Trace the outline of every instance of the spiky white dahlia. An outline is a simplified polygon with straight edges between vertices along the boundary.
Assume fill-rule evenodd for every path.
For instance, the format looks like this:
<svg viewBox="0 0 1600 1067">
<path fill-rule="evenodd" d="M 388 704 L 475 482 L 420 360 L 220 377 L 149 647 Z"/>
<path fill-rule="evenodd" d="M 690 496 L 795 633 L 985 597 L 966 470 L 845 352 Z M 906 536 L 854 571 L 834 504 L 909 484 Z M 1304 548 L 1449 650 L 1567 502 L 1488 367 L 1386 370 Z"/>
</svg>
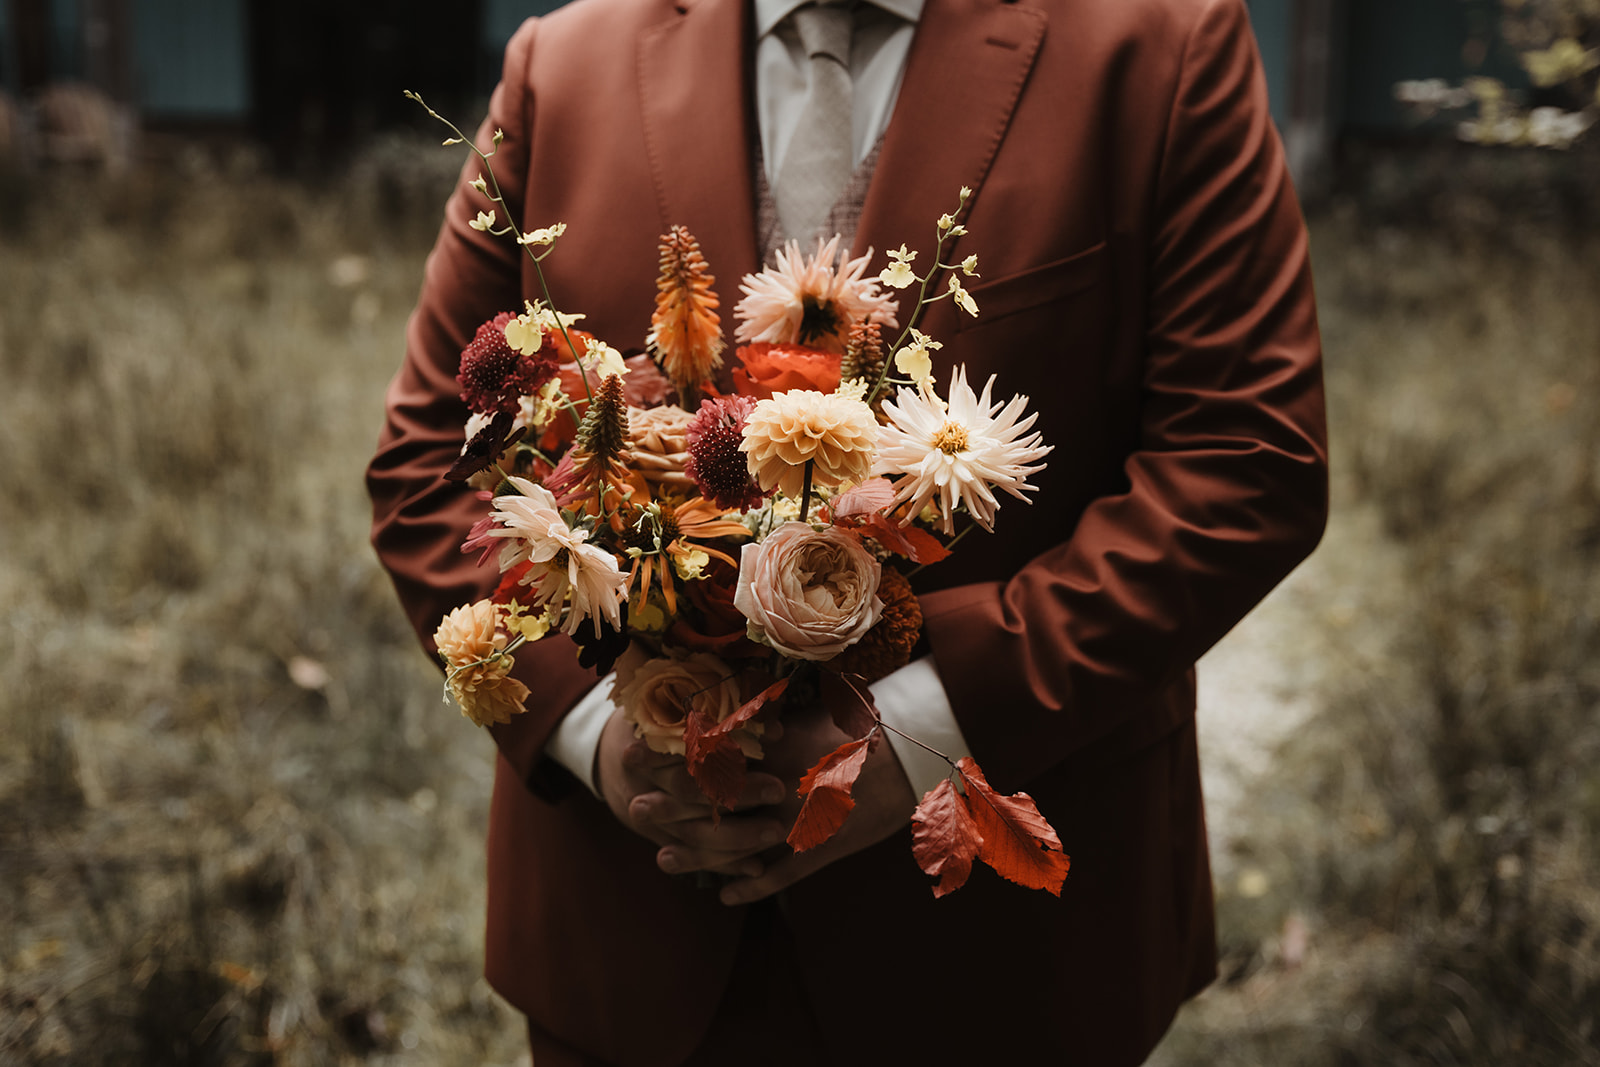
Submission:
<svg viewBox="0 0 1600 1067">
<path fill-rule="evenodd" d="M 1021 416 L 1029 398 L 1019 394 L 1003 405 L 990 401 L 994 377 L 990 377 L 979 397 L 966 382 L 964 365 L 953 371 L 947 405 L 929 390 L 898 389 L 896 399 L 882 405 L 888 423 L 880 428 L 877 461 L 873 473 L 894 476 L 895 506 L 910 502 L 904 513 L 908 522 L 931 503 L 940 515 L 942 533 L 953 534 L 953 514 L 961 504 L 981 527 L 991 532 L 999 503 L 991 488 L 998 488 L 1026 502 L 1023 491 L 1036 489 L 1025 480 L 1045 467 L 1039 462 L 1054 447 L 1042 444 L 1039 432 L 1029 433 L 1038 413 Z"/>
<path fill-rule="evenodd" d="M 601 618 L 620 629 L 620 606 L 626 598 L 627 577 L 611 553 L 587 542 L 588 530 L 570 528 L 548 488 L 528 480 L 514 476 L 508 480 L 521 495 L 501 495 L 494 499 L 493 525 L 467 545 L 480 547 L 490 538 L 504 539 L 498 563 L 503 574 L 525 561 L 534 564 L 522 581 L 535 589 L 537 605 L 568 603 L 562 630 L 570 636 L 584 619 L 592 618 L 595 632 L 599 636 Z"/>
<path fill-rule="evenodd" d="M 745 296 L 735 308 L 737 342 L 804 345 L 837 354 L 843 353 L 852 325 L 870 320 L 890 329 L 897 327 L 895 297 L 879 290 L 876 280 L 863 277 L 872 252 L 835 266 L 841 253 L 839 235 L 825 242 L 819 240 L 816 254 L 802 257 L 797 242 L 791 241 L 776 253 L 776 265 L 757 274 L 744 276 L 740 287 Z"/>
</svg>

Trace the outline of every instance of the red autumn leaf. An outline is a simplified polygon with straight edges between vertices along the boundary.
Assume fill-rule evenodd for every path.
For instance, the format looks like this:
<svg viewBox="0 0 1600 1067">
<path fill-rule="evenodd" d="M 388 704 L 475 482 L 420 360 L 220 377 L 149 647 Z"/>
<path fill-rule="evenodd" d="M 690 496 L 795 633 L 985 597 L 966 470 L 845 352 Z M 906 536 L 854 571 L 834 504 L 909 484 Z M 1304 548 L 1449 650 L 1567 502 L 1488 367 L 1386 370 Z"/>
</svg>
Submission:
<svg viewBox="0 0 1600 1067">
<path fill-rule="evenodd" d="M 845 686 L 848 692 L 844 694 L 832 693 L 827 703 L 832 719 L 841 732 L 855 740 L 868 736 L 878 724 L 876 705 L 864 676 L 857 674 L 841 674 L 836 676 Z"/>
<path fill-rule="evenodd" d="M 1027 793 L 1001 796 L 987 782 L 979 766 L 969 757 L 963 757 L 957 765 L 966 785 L 965 805 L 983 839 L 977 856 L 1004 877 L 1029 888 L 1045 889 L 1058 897 L 1070 866 L 1058 836 Z"/>
<path fill-rule="evenodd" d="M 939 562 L 950 555 L 950 550 L 929 532 L 914 526 L 903 526 L 885 516 L 884 511 L 894 502 L 894 492 L 888 479 L 875 477 L 847 491 L 831 502 L 832 521 L 837 525 L 863 530 L 889 550 L 906 557 L 919 564 Z"/>
<path fill-rule="evenodd" d="M 703 793 L 713 803 L 713 822 L 717 821 L 719 807 L 731 810 L 743 791 L 746 777 L 746 758 L 731 733 L 751 719 L 769 702 L 782 694 L 789 684 L 786 678 L 773 683 L 721 722 L 716 724 L 700 711 L 691 709 L 685 720 L 684 737 L 687 769 Z"/>
<path fill-rule="evenodd" d="M 738 744 L 725 732 L 719 732 L 720 725 L 710 721 L 709 717 L 696 710 L 691 710 L 685 718 L 684 738 L 687 769 L 704 795 L 712 802 L 713 822 L 717 822 L 719 807 L 731 810 L 743 791 L 746 778 L 746 759 Z"/>
<path fill-rule="evenodd" d="M 868 533 L 891 551 L 904 555 L 919 564 L 937 563 L 952 554 L 948 548 L 929 532 L 913 526 L 902 526 L 880 514 L 875 514 L 862 525 Z"/>
<path fill-rule="evenodd" d="M 755 716 L 767 703 L 780 697 L 787 689 L 790 679 L 786 677 L 771 684 L 720 723 L 711 728 L 710 732 L 719 736 L 726 736 Z"/>
<path fill-rule="evenodd" d="M 788 843 L 797 852 L 807 850 L 823 843 L 836 833 L 855 804 L 850 792 L 864 765 L 871 743 L 871 736 L 844 743 L 826 756 L 801 779 L 798 792 L 805 800 L 788 837 Z"/>
<path fill-rule="evenodd" d="M 895 494 L 890 480 L 880 477 L 867 480 L 841 494 L 832 501 L 830 506 L 834 522 L 855 518 L 863 519 L 890 506 L 893 502 Z"/>
<path fill-rule="evenodd" d="M 984 840 L 966 806 L 965 799 L 956 790 L 952 781 L 947 778 L 922 798 L 913 815 L 913 854 L 923 872 L 940 880 L 932 889 L 937 899 L 961 887 L 967 879 Z"/>
</svg>

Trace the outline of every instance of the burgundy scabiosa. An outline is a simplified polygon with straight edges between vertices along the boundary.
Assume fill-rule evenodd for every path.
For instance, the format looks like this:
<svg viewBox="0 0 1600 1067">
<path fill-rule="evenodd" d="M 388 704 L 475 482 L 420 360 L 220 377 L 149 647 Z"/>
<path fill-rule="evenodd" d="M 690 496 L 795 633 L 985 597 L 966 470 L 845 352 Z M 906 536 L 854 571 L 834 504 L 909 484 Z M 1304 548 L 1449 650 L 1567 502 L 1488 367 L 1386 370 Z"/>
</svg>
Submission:
<svg viewBox="0 0 1600 1067">
<path fill-rule="evenodd" d="M 556 373 L 556 361 L 547 355 L 543 347 L 531 355 L 522 353 L 508 342 L 505 328 L 517 318 L 504 312 L 479 327 L 472 341 L 462 353 L 456 381 L 461 387 L 461 398 L 471 410 L 484 414 L 517 413 L 521 396 L 533 394 Z"/>
<path fill-rule="evenodd" d="M 703 496 L 723 509 L 746 511 L 760 506 L 766 495 L 751 476 L 747 458 L 741 447 L 745 422 L 757 403 L 752 397 L 730 395 L 703 400 L 698 411 L 687 426 L 688 457 L 684 470 L 695 482 Z"/>
</svg>

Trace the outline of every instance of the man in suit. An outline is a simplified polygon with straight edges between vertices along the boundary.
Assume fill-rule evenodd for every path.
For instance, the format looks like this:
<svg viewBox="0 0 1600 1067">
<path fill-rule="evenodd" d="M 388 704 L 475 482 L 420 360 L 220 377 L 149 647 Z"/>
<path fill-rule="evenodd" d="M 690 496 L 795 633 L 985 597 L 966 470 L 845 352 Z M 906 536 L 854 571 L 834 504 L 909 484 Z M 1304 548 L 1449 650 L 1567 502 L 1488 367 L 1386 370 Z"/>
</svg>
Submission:
<svg viewBox="0 0 1600 1067">
<path fill-rule="evenodd" d="M 1034 501 L 917 578 L 938 699 L 995 787 L 1030 792 L 1074 861 L 1060 900 L 983 875 L 937 902 L 909 853 L 909 772 L 886 745 L 861 778 L 861 801 L 837 842 L 801 857 L 753 861 L 759 830 L 786 818 L 753 789 L 744 838 L 722 852 L 667 846 L 649 802 L 672 793 L 674 768 L 641 761 L 614 720 L 600 731 L 591 793 L 550 758 L 595 681 L 564 640 L 547 640 L 517 653 L 531 710 L 494 732 L 499 751 L 489 836 L 488 977 L 528 1017 L 537 1064 L 916 1063 L 946 1058 L 1109 1065 L 1141 1063 L 1185 999 L 1214 977 L 1212 906 L 1193 717 L 1195 661 L 1315 545 L 1326 517 L 1326 481 L 1320 355 L 1304 227 L 1287 177 L 1242 0 L 928 0 L 914 9 L 881 138 L 854 146 L 860 167 L 827 221 L 855 229 L 854 248 L 924 247 L 961 186 L 973 189 L 954 259 L 979 255 L 978 319 L 935 304 L 922 327 L 944 342 L 935 366 L 1029 395 L 1052 453 Z M 772 32 L 748 0 L 583 0 L 518 30 L 481 136 L 505 131 L 495 166 L 520 229 L 569 224 L 546 268 L 559 307 L 620 348 L 643 339 L 653 301 L 656 236 L 675 223 L 693 231 L 727 293 L 772 242 L 761 43 Z M 457 551 L 482 504 L 440 477 L 462 444 L 455 360 L 479 323 L 539 292 L 519 249 L 467 226 L 484 202 L 463 186 L 448 204 L 370 473 L 376 545 L 425 644 L 444 612 L 483 595 L 497 577 Z M 825 725 L 802 717 L 772 749 L 780 778 L 833 746 Z M 750 869 L 720 896 L 662 869 Z"/>
</svg>

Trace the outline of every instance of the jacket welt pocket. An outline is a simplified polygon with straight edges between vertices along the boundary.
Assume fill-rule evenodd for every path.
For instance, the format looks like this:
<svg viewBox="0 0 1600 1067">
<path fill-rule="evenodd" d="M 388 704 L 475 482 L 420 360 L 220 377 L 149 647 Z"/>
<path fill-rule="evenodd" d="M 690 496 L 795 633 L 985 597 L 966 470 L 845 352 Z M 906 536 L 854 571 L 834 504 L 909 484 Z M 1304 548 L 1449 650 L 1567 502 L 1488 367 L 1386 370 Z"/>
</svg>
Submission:
<svg viewBox="0 0 1600 1067">
<path fill-rule="evenodd" d="M 969 289 L 980 310 L 977 319 L 964 315 L 957 316 L 957 332 L 961 332 L 1034 307 L 1063 299 L 1090 288 L 1104 280 L 1107 269 L 1107 244 L 1103 241 L 1083 252 Z"/>
</svg>

